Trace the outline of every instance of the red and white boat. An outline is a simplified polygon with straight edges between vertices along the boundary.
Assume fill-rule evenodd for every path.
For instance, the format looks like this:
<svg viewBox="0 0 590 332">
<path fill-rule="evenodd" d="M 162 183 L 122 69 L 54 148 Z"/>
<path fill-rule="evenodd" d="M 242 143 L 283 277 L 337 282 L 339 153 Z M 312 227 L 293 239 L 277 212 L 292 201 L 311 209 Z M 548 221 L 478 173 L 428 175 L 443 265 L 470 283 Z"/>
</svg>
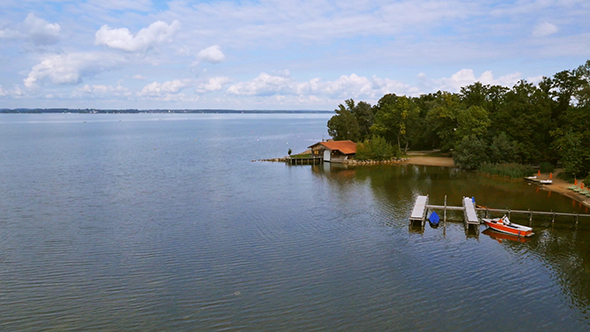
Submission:
<svg viewBox="0 0 590 332">
<path fill-rule="evenodd" d="M 496 231 L 522 237 L 529 237 L 534 235 L 531 227 L 524 226 L 516 224 L 510 222 L 509 218 L 506 215 L 501 218 L 496 218 L 492 219 L 482 218 L 482 221 L 490 228 Z"/>
</svg>

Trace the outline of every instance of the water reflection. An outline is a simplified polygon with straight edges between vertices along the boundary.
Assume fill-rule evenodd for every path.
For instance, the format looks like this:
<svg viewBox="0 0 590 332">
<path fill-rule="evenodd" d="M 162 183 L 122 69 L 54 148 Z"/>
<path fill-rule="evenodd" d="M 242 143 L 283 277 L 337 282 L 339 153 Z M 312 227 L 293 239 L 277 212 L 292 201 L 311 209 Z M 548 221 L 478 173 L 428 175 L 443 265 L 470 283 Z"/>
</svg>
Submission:
<svg viewBox="0 0 590 332">
<path fill-rule="evenodd" d="M 497 232 L 489 228 L 486 228 L 482 233 L 499 242 L 500 243 L 502 243 L 502 241 L 512 241 L 524 243 L 529 241 L 532 239 L 529 237 L 521 237 L 513 235 Z"/>
<path fill-rule="evenodd" d="M 327 163 L 310 167 L 312 173 L 316 178 L 326 179 L 333 190 L 346 190 L 358 183 L 368 183 L 380 208 L 391 214 L 396 223 L 405 223 L 410 235 L 419 235 L 423 237 L 436 231 L 447 242 L 447 224 L 436 229 L 424 227 L 421 223 L 408 223 L 409 215 L 416 196 L 428 194 L 430 198 L 430 204 L 442 205 L 446 194 L 448 205 L 459 205 L 463 196 L 474 196 L 479 204 L 491 207 L 527 210 L 585 213 L 587 209 L 568 198 L 547 192 L 520 180 L 512 180 L 439 167 L 407 165 L 386 165 L 354 167 Z M 540 259 L 551 272 L 553 282 L 557 283 L 571 300 L 570 304 L 579 309 L 583 316 L 575 319 L 590 320 L 590 220 L 577 223 L 569 217 L 535 216 L 531 224 L 537 234 L 531 238 L 522 238 L 500 233 L 487 229 L 483 230 L 484 238 L 480 240 L 478 228 L 465 229 L 465 240 L 474 239 L 486 242 L 480 245 L 492 245 L 491 241 L 516 257 L 516 261 L 527 259 Z M 513 221 L 529 225 L 528 215 L 511 215 Z M 462 220 L 462 214 L 455 211 L 448 211 L 448 220 Z"/>
</svg>

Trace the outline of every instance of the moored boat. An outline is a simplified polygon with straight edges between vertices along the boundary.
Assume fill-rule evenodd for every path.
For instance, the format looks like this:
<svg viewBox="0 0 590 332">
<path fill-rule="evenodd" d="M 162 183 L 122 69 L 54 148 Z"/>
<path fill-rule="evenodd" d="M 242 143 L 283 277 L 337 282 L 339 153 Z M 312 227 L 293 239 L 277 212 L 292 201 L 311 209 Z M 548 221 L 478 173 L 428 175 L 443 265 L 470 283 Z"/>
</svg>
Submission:
<svg viewBox="0 0 590 332">
<path fill-rule="evenodd" d="M 487 235 L 491 238 L 501 243 L 502 242 L 506 240 L 518 242 L 525 243 L 531 240 L 531 237 L 521 237 L 514 235 L 509 234 L 496 231 L 491 228 L 487 228 L 481 233 Z"/>
<path fill-rule="evenodd" d="M 487 219 L 489 218 L 482 218 L 482 221 L 490 228 L 496 231 L 504 233 L 518 236 L 523 237 L 529 237 L 533 235 L 532 228 L 525 226 L 512 223 L 506 215 L 501 218 Z"/>
</svg>

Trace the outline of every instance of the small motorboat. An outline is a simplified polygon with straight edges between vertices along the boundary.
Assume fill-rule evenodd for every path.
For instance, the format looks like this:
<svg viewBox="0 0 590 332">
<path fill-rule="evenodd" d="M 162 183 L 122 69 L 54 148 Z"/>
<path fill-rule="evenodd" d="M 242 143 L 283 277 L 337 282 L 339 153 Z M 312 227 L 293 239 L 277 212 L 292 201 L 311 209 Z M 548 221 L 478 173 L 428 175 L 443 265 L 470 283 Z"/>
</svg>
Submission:
<svg viewBox="0 0 590 332">
<path fill-rule="evenodd" d="M 532 228 L 530 227 L 520 225 L 510 222 L 509 218 L 506 215 L 501 218 L 496 218 L 492 219 L 482 218 L 482 221 L 490 228 L 496 231 L 517 236 L 522 237 L 529 237 L 533 235 Z"/>
</svg>

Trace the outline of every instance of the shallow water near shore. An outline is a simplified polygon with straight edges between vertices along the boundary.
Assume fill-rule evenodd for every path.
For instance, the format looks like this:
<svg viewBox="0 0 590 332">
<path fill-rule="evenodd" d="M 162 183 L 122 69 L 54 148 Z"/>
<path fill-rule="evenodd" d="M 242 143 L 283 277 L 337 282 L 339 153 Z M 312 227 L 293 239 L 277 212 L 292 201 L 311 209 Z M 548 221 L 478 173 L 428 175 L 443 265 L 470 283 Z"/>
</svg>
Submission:
<svg viewBox="0 0 590 332">
<path fill-rule="evenodd" d="M 0 285 L 0 331 L 82 330 L 205 331 L 280 330 L 370 330 L 475 330 L 482 331 L 513 330 L 580 331 L 590 329 L 590 218 L 576 222 L 570 218 L 533 218 L 535 236 L 524 244 L 480 233 L 466 233 L 462 223 L 453 221 L 435 229 L 426 224 L 424 229 L 409 226 L 408 219 L 416 195 L 428 194 L 432 204 L 442 204 L 446 194 L 450 205 L 460 205 L 462 196 L 474 196 L 478 204 L 499 208 L 586 213 L 576 202 L 519 180 L 510 181 L 442 167 L 391 165 L 348 168 L 336 165 L 296 166 L 251 160 L 284 156 L 289 148 L 298 153 L 327 136 L 327 114 L 9 114 L 0 116 Z M 513 222 L 528 224 L 528 217 L 513 215 Z"/>
</svg>

